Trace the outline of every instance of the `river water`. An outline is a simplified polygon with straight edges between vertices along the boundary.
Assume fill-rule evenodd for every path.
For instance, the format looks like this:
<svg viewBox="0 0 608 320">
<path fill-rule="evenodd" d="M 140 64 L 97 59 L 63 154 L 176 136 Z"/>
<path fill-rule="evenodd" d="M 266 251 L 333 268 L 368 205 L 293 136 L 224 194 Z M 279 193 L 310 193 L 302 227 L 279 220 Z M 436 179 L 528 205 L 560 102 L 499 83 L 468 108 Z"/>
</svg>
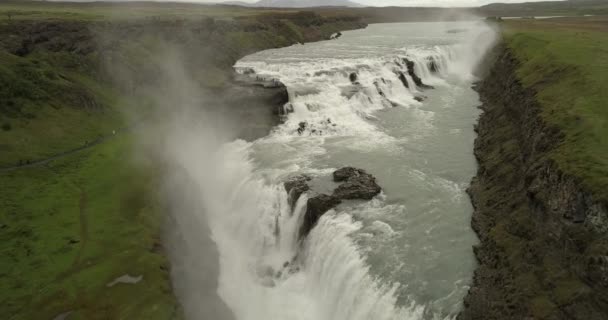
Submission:
<svg viewBox="0 0 608 320">
<path fill-rule="evenodd" d="M 477 168 L 473 154 L 474 124 L 478 116 L 478 96 L 472 89 L 475 67 L 494 40 L 493 30 L 481 21 L 466 22 L 378 24 L 363 30 L 345 32 L 340 39 L 260 52 L 244 58 L 235 65 L 236 71 L 255 77 L 279 80 L 287 86 L 290 96 L 284 121 L 267 136 L 252 142 L 236 141 L 222 145 L 204 161 L 215 165 L 198 174 L 205 183 L 201 195 L 208 217 L 208 224 L 219 253 L 218 294 L 238 320 L 265 320 L 450 319 L 461 309 L 475 266 L 472 247 L 478 241 L 470 227 L 472 208 L 465 191 Z M 303 195 L 292 212 L 282 183 L 298 173 L 312 176 L 313 192 L 332 192 L 331 172 L 343 166 L 356 166 L 374 175 L 384 191 L 372 201 L 348 201 L 325 214 L 303 243 L 298 241 L 297 234 L 308 195 Z M 431 89 L 417 88 L 408 73 L 404 58 L 415 63 L 415 72 Z M 399 78 L 400 71 L 404 73 L 409 89 Z M 358 74 L 355 83 L 349 78 L 352 73 Z"/>
</svg>

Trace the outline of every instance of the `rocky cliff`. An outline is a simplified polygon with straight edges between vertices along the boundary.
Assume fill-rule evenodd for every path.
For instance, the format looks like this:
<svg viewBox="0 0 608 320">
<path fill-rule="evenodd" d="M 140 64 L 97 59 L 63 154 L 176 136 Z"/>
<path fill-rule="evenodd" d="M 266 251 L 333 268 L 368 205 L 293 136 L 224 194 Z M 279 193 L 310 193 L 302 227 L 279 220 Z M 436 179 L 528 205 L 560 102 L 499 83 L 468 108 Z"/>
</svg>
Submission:
<svg viewBox="0 0 608 320">
<path fill-rule="evenodd" d="M 457 319 L 608 319 L 608 239 L 606 235 L 608 228 L 606 204 L 596 200 L 592 194 L 583 189 L 578 178 L 564 173 L 550 156 L 550 152 L 563 141 L 564 136 L 558 127 L 550 126 L 543 118 L 543 110 L 536 100 L 534 90 L 523 87 L 517 77 L 516 71 L 519 64 L 510 48 L 498 46 L 494 67 L 478 86 L 482 102 L 483 113 L 476 128 L 478 135 L 475 145 L 475 154 L 479 163 L 478 173 L 468 191 L 475 209 L 471 223 L 480 238 L 480 244 L 474 248 L 479 264 L 474 276 L 473 284 L 465 301 L 465 309 Z"/>
</svg>

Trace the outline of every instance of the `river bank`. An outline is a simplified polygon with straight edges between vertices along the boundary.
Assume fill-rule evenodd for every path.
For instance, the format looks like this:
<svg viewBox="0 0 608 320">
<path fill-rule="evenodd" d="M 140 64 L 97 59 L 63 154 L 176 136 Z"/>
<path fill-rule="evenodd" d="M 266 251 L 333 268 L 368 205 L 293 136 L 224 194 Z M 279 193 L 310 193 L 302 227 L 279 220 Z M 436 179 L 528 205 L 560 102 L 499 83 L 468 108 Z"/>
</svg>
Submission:
<svg viewBox="0 0 608 320">
<path fill-rule="evenodd" d="M 13 17 L 0 19 L 1 74 L 0 107 L 2 166 L 10 166 L 46 158 L 85 145 L 101 136 L 117 135 L 101 144 L 34 166 L 1 173 L 2 188 L 0 220 L 4 259 L 1 264 L 0 313 L 13 319 L 54 318 L 114 318 L 179 319 L 184 316 L 175 299 L 169 273 L 171 269 L 162 241 L 161 228 L 172 204 L 163 202 L 162 189 L 165 184 L 162 164 L 139 153 L 141 138 L 137 132 L 121 132 L 117 129 L 144 117 L 152 119 L 141 131 L 162 123 L 163 115 L 179 112 L 183 97 L 167 104 L 168 91 L 171 73 L 160 64 L 145 62 L 162 56 L 170 49 L 179 56 L 182 69 L 188 70 L 188 85 L 199 88 L 204 98 L 197 108 L 214 110 L 224 118 L 228 118 L 235 137 L 250 139 L 265 135 L 278 120 L 274 109 L 286 101 L 285 88 L 267 89 L 255 84 L 234 81 L 233 65 L 236 59 L 258 50 L 329 38 L 335 31 L 366 26 L 356 19 L 283 12 L 278 16 L 266 11 L 253 13 L 243 9 L 205 11 L 208 15 L 177 19 L 168 12 L 150 10 L 144 6 L 123 10 L 133 21 L 115 17 L 113 9 L 82 10 L 79 4 L 46 10 L 43 4 L 27 3 L 25 9 L 12 2 Z M 225 17 L 246 16 L 233 20 Z M 206 261 L 218 259 L 210 255 Z"/>
<path fill-rule="evenodd" d="M 478 137 L 475 142 L 475 153 L 480 167 L 468 191 L 475 209 L 471 223 L 482 243 L 474 249 L 479 264 L 460 319 L 605 319 L 608 312 L 608 292 L 605 277 L 607 214 L 604 190 L 600 189 L 601 176 L 592 176 L 592 172 L 602 172 L 604 165 L 591 159 L 605 153 L 605 144 L 592 137 L 599 132 L 589 117 L 605 120 L 605 113 L 595 106 L 605 95 L 597 90 L 603 84 L 596 76 L 605 66 L 592 56 L 595 49 L 606 45 L 605 39 L 595 30 L 601 26 L 590 19 L 565 19 L 546 22 L 513 22 L 503 26 L 504 43 L 495 50 L 496 60 L 489 74 L 477 87 L 483 103 L 481 116 L 477 127 Z"/>
</svg>

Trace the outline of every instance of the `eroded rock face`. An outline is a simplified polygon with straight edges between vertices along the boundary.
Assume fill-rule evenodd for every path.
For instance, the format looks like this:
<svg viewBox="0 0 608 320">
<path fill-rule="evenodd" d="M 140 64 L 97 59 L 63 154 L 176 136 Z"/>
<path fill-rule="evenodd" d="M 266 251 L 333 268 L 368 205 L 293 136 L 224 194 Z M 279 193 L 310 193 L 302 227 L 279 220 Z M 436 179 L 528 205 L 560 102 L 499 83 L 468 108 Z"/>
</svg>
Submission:
<svg viewBox="0 0 608 320">
<path fill-rule="evenodd" d="M 307 236 L 317 223 L 321 216 L 338 205 L 344 200 L 351 200 L 356 199 L 369 200 L 381 192 L 381 187 L 376 183 L 376 179 L 372 175 L 361 169 L 350 167 L 346 167 L 335 171 L 333 174 L 333 181 L 343 183 L 333 191 L 332 195 L 320 194 L 310 198 L 307 202 L 307 207 L 302 225 L 299 232 L 299 238 L 301 239 Z M 304 175 L 291 178 L 283 184 L 289 196 L 289 203 L 293 209 L 299 198 L 305 192 L 310 190 L 308 183 L 312 178 Z"/>
<path fill-rule="evenodd" d="M 335 189 L 333 195 L 339 199 L 359 199 L 370 200 L 375 196 L 381 192 L 381 187 L 376 182 L 376 178 L 361 169 L 350 167 L 345 167 L 334 172 L 334 181 L 339 182 L 345 181 L 339 187 Z"/>
<path fill-rule="evenodd" d="M 565 320 L 608 319 L 608 237 L 608 211 L 605 203 L 593 198 L 593 194 L 585 190 L 576 177 L 563 172 L 548 154 L 559 147 L 564 138 L 559 128 L 547 123 L 542 115 L 543 107 L 536 99 L 536 92 L 523 86 L 516 74 L 519 64 L 515 54 L 508 47 L 500 46 L 489 57 L 495 56 L 497 60 L 485 79 L 477 87 L 481 99 L 483 112 L 475 129 L 478 134 L 474 151 L 479 165 L 478 172 L 468 190 L 474 209 L 471 223 L 481 242 L 473 248 L 478 264 L 469 292 L 464 301 L 464 308 L 457 319 L 462 320 L 546 319 Z M 534 299 L 542 299 L 542 304 L 533 303 Z"/>
<path fill-rule="evenodd" d="M 284 183 L 284 187 L 288 195 L 288 201 L 291 208 L 293 210 L 297 202 L 302 194 L 310 189 L 307 182 L 311 180 L 311 178 L 305 175 L 300 175 L 289 179 L 289 180 Z"/>
<path fill-rule="evenodd" d="M 299 135 L 302 135 L 305 131 L 308 125 L 309 124 L 305 121 L 299 123 L 297 131 Z"/>
<path fill-rule="evenodd" d="M 431 73 L 436 73 L 439 71 L 439 67 L 437 63 L 433 57 L 429 57 L 427 58 L 428 62 L 428 67 Z"/>
<path fill-rule="evenodd" d="M 399 72 L 398 75 L 399 79 L 402 83 L 405 86 L 403 87 L 409 88 L 409 85 L 404 73 L 403 72 Z"/>
<path fill-rule="evenodd" d="M 415 63 L 412 61 L 404 57 L 403 61 L 404 63 L 407 67 L 408 73 L 416 85 L 418 87 L 424 89 L 433 89 L 434 87 L 423 83 L 421 78 L 415 73 Z"/>
<path fill-rule="evenodd" d="M 308 235 L 311 230 L 317 223 L 321 216 L 341 203 L 341 201 L 338 197 L 322 194 L 311 198 L 307 201 L 307 207 L 303 222 L 300 228 L 299 238 L 303 238 Z"/>
<path fill-rule="evenodd" d="M 348 180 L 349 178 L 356 177 L 362 174 L 366 174 L 367 173 L 363 170 L 352 167 L 345 167 L 335 171 L 333 174 L 333 178 L 335 182 L 342 182 Z"/>
</svg>

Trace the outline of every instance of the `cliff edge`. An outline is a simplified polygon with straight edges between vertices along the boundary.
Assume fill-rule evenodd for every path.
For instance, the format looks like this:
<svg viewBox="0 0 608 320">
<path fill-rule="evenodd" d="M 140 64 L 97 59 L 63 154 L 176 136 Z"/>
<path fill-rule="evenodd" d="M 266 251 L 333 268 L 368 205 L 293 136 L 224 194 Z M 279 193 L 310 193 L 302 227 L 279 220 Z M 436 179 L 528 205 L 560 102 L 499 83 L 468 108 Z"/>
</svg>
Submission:
<svg viewBox="0 0 608 320">
<path fill-rule="evenodd" d="M 583 186 L 580 178 L 564 172 L 554 159 L 552 151 L 561 146 L 568 137 L 560 127 L 546 121 L 543 106 L 538 101 L 536 87 L 523 85 L 517 71 L 522 66 L 512 48 L 504 44 L 498 47 L 495 63 L 489 74 L 478 86 L 483 110 L 477 127 L 478 137 L 475 142 L 475 154 L 479 164 L 478 174 L 474 178 L 468 191 L 475 209 L 471 223 L 480 238 L 480 244 L 473 249 L 480 264 L 474 275 L 474 281 L 465 302 L 465 309 L 457 319 L 608 319 L 608 240 L 605 233 L 608 228 L 606 204 Z"/>
</svg>

